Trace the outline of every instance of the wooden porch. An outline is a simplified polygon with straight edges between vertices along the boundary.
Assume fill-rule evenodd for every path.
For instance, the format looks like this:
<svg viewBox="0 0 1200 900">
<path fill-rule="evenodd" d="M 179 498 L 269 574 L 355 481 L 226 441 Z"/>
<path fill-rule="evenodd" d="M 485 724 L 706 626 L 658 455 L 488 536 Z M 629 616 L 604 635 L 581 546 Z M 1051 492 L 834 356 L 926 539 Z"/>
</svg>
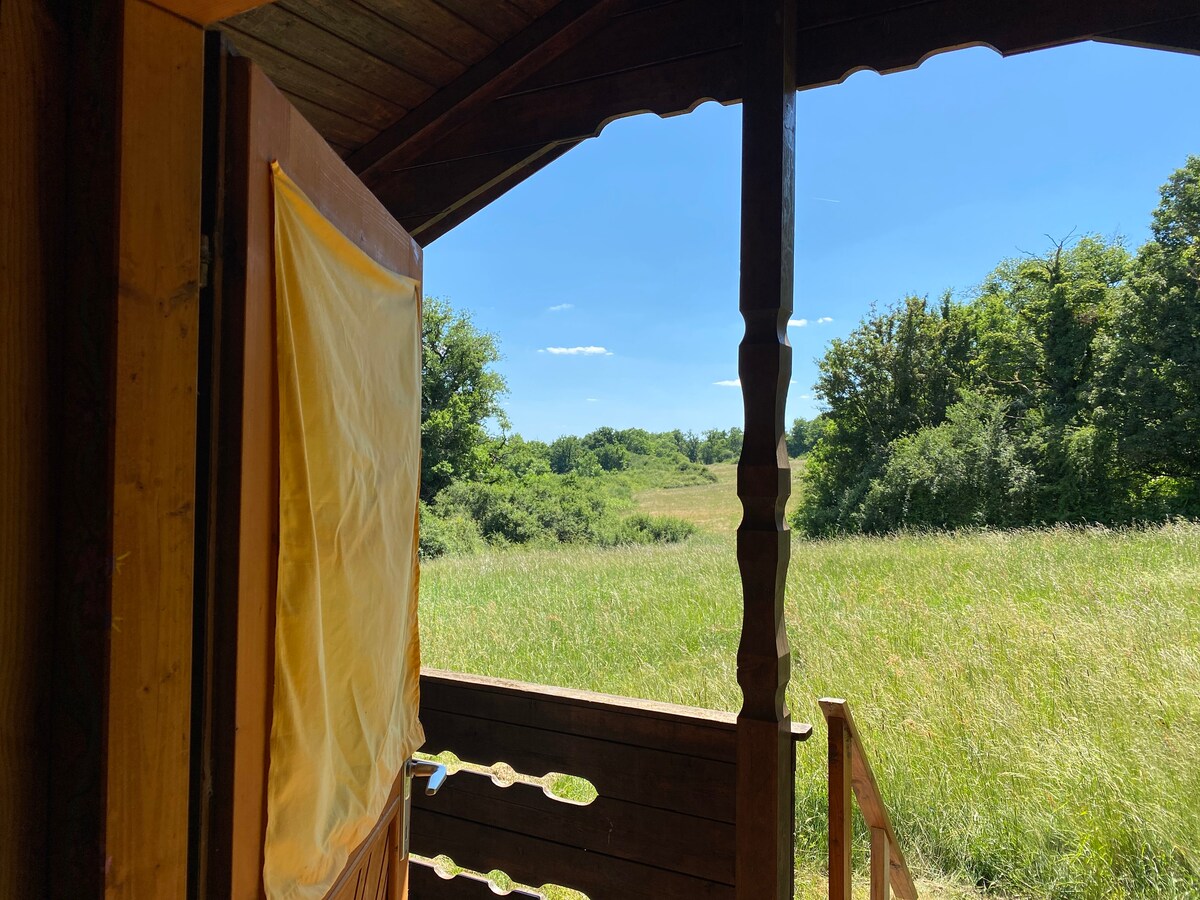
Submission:
<svg viewBox="0 0 1200 900">
<path fill-rule="evenodd" d="M 204 111 L 216 102 L 204 47 L 223 38 L 270 77 L 355 178 L 423 247 L 621 115 L 684 113 L 705 100 L 743 104 L 742 312 L 746 327 L 738 367 L 747 407 L 739 489 L 746 515 L 737 537 L 745 613 L 737 670 L 745 704 L 735 716 L 430 672 L 423 681 L 428 747 L 487 765 L 501 760 L 532 776 L 557 771 L 591 780 L 601 797 L 575 808 L 522 785 L 502 789 L 477 776 L 455 775 L 442 795 L 414 798 L 412 850 L 483 871 L 498 867 L 526 884 L 556 883 L 604 896 L 784 898 L 792 895 L 793 773 L 797 742 L 808 736 L 783 705 L 791 661 L 782 616 L 790 540 L 782 515 L 790 487 L 782 421 L 792 362 L 785 329 L 791 311 L 796 90 L 837 82 L 856 70 L 900 71 L 944 50 L 983 44 L 1007 55 L 1089 39 L 1200 53 L 1198 0 L 1095 0 L 1049 4 L 1035 0 L 817 0 L 498 0 L 476 3 L 453 0 L 154 0 L 4 0 L 0 21 L 5 71 L 0 159 L 15 188 L 4 210 L 5 375 L 0 419 L 3 565 L 0 814 L 0 897 L 149 899 L 195 897 L 255 899 L 261 863 L 254 843 L 241 885 L 232 882 L 223 850 L 236 843 L 229 810 L 263 805 L 255 790 L 239 792 L 214 749 L 206 690 L 229 699 L 242 662 L 208 654 L 215 615 L 222 536 L 216 532 L 214 393 L 212 285 L 221 279 L 219 203 L 207 166 L 221 141 Z M 849 798 L 855 792 L 872 831 L 874 896 L 904 895 L 903 862 L 851 719 L 830 704 L 831 898 L 849 897 Z M 340 897 L 398 896 L 400 884 L 379 874 L 401 848 L 393 824 Z M 413 868 L 413 897 L 488 897 L 486 885 Z M 269 631 L 240 646 L 265 671 Z M 227 819 L 204 819 L 209 802 Z"/>
</svg>

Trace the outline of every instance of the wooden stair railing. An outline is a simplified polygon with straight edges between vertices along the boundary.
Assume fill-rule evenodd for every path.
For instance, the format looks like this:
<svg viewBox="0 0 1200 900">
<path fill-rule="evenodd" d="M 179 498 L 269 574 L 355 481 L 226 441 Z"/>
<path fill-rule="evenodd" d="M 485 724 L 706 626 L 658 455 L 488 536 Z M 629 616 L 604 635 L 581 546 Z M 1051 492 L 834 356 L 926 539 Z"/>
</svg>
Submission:
<svg viewBox="0 0 1200 900">
<path fill-rule="evenodd" d="M 870 900 L 889 900 L 893 892 L 900 900 L 917 900 L 917 893 L 905 860 L 897 842 L 892 826 L 847 702 L 842 699 L 826 698 L 818 701 L 828 725 L 829 845 L 829 900 L 851 900 L 852 791 L 870 831 Z"/>
</svg>

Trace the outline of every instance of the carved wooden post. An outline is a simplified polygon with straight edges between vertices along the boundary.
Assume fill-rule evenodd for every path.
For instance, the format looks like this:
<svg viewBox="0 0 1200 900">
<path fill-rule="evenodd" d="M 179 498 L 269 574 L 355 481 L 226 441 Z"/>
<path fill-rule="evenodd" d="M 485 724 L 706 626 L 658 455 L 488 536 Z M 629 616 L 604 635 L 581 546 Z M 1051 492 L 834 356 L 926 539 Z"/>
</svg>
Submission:
<svg viewBox="0 0 1200 900">
<path fill-rule="evenodd" d="M 784 624 L 784 586 L 791 542 L 783 514 L 791 486 L 784 427 L 785 402 L 791 371 L 791 352 L 786 329 L 792 309 L 793 278 L 796 0 L 755 0 L 743 3 L 743 115 L 740 306 L 746 331 L 740 347 L 739 368 L 745 407 L 745 439 L 738 467 L 738 492 L 745 513 L 737 534 L 737 553 L 743 588 L 744 616 L 738 655 L 738 679 L 744 698 L 737 724 L 736 880 L 738 900 L 792 897 L 793 889 L 794 753 L 784 695 L 790 672 L 790 654 Z"/>
</svg>

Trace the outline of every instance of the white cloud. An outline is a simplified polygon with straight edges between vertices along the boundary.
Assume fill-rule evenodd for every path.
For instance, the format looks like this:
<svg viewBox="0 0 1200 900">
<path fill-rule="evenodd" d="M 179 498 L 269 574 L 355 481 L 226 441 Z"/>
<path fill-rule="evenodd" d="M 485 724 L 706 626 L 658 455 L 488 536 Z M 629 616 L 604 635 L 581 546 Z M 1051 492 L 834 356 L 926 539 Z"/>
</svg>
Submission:
<svg viewBox="0 0 1200 900">
<path fill-rule="evenodd" d="M 608 356 L 613 355 L 612 352 L 603 347 L 597 346 L 579 346 L 575 347 L 548 347 L 538 351 L 555 355 L 563 355 Z"/>
<path fill-rule="evenodd" d="M 547 312 L 556 312 L 568 310 L 574 308 L 574 304 L 570 303 L 562 303 L 548 307 Z"/>
<path fill-rule="evenodd" d="M 713 384 L 717 386 L 736 387 L 741 387 L 740 377 L 737 379 L 715 381 Z"/>
<path fill-rule="evenodd" d="M 598 398 L 586 398 L 586 402 L 592 403 L 599 402 Z"/>
<path fill-rule="evenodd" d="M 826 316 L 822 316 L 816 320 L 818 324 L 825 324 L 830 323 L 833 321 L 832 317 Z"/>
<path fill-rule="evenodd" d="M 807 319 L 803 318 L 797 319 L 792 319 L 788 321 L 788 327 L 806 327 L 809 323 Z"/>
<path fill-rule="evenodd" d="M 817 197 L 815 196 L 810 199 L 817 201 L 837 204 L 842 202 L 837 199 L 828 198 L 824 197 Z"/>
<path fill-rule="evenodd" d="M 805 400 L 809 400 L 813 399 L 813 395 L 808 393 L 799 395 L 799 399 Z"/>
</svg>

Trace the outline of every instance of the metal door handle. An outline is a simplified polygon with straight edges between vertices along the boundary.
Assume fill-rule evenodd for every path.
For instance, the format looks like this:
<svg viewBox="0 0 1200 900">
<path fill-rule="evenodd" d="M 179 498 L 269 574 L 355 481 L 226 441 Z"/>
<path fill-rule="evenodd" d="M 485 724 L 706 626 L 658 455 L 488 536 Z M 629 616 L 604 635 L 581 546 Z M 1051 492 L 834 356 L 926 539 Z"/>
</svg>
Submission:
<svg viewBox="0 0 1200 900">
<path fill-rule="evenodd" d="M 416 778 L 423 777 L 429 779 L 424 792 L 429 796 L 435 795 L 445 782 L 448 773 L 445 765 L 437 762 L 417 759 L 410 759 L 407 764 L 407 774 L 409 778 Z"/>
</svg>

